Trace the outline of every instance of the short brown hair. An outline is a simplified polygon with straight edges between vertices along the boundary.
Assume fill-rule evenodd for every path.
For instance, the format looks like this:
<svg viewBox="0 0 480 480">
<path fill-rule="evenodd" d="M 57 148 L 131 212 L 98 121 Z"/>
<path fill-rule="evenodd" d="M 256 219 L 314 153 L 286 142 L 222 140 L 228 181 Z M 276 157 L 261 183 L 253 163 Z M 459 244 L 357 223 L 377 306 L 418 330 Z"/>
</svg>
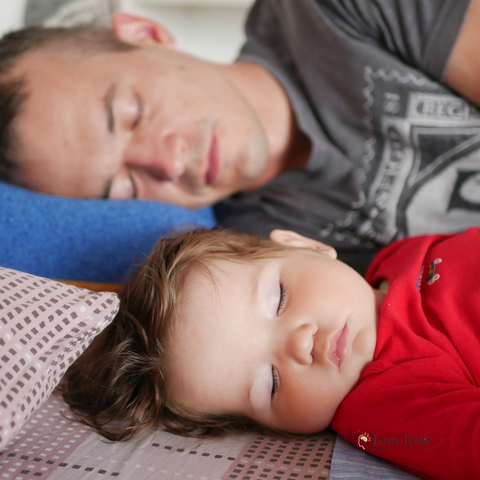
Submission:
<svg viewBox="0 0 480 480">
<path fill-rule="evenodd" d="M 17 140 L 12 125 L 28 96 L 28 90 L 27 79 L 23 76 L 17 76 L 12 73 L 20 60 L 30 53 L 56 48 L 60 51 L 69 51 L 81 54 L 93 54 L 108 51 L 120 52 L 132 50 L 136 48 L 118 39 L 111 29 L 89 26 L 79 26 L 68 28 L 57 27 L 49 28 L 38 26 L 34 26 L 8 33 L 0 39 L 0 180 L 10 183 L 21 184 L 21 175 L 20 168 L 15 159 Z"/>
<path fill-rule="evenodd" d="M 70 369 L 64 389 L 64 397 L 80 420 L 111 440 L 127 440 L 144 427 L 162 428 L 175 434 L 202 437 L 211 437 L 227 432 L 253 430 L 271 433 L 269 429 L 248 418 L 236 415 L 213 415 L 189 411 L 169 400 L 166 380 L 164 376 L 165 358 L 168 353 L 170 339 L 176 328 L 181 329 L 178 319 L 181 306 L 182 287 L 186 277 L 193 267 L 208 268 L 209 260 L 220 258 L 239 262 L 282 255 L 286 249 L 266 239 L 227 231 L 202 229 L 189 231 L 175 238 L 161 240 L 146 261 L 134 274 L 122 293 L 120 310 L 115 320 L 74 365 Z"/>
</svg>

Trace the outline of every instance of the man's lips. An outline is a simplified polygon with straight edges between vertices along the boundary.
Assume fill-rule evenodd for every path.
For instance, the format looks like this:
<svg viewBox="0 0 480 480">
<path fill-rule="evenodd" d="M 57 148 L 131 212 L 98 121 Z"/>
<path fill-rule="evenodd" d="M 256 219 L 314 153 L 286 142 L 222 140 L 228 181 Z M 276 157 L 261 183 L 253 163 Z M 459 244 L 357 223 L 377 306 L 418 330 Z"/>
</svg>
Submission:
<svg viewBox="0 0 480 480">
<path fill-rule="evenodd" d="M 328 348 L 327 357 L 333 364 L 339 367 L 342 363 L 345 357 L 348 344 L 348 328 L 345 323 L 345 326 L 331 337 Z"/>
<path fill-rule="evenodd" d="M 205 179 L 206 184 L 209 185 L 214 183 L 218 176 L 220 163 L 219 162 L 219 154 L 217 137 L 213 136 L 208 156 L 208 164 Z"/>
</svg>

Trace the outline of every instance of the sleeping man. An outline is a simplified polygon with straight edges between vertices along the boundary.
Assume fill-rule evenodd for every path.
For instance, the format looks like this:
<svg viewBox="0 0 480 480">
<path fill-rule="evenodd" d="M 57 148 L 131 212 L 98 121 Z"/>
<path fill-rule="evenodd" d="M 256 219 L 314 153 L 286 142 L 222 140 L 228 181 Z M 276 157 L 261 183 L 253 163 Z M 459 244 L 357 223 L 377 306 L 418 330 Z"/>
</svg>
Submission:
<svg viewBox="0 0 480 480">
<path fill-rule="evenodd" d="M 273 228 L 289 228 L 336 247 L 340 257 L 361 271 L 379 247 L 405 235 L 458 231 L 480 223 L 479 179 L 480 175 L 480 115 L 473 103 L 480 104 L 477 75 L 480 71 L 479 48 L 480 0 L 405 1 L 259 0 L 253 6 L 246 24 L 247 40 L 235 64 L 219 65 L 194 58 L 175 49 L 175 41 L 167 29 L 154 21 L 120 13 L 113 16 L 113 31 L 88 27 L 67 29 L 30 28 L 7 36 L 0 42 L 0 178 L 43 193 L 78 197 L 133 198 L 159 200 L 194 208 L 215 204 L 218 222 L 264 236 Z"/>
</svg>

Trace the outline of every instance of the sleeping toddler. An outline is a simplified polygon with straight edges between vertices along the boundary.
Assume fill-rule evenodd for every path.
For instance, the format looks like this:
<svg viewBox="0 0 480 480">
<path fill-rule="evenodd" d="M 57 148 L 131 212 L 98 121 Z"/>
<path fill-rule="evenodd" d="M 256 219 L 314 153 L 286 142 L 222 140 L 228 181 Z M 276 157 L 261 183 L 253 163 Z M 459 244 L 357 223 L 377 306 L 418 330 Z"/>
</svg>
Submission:
<svg viewBox="0 0 480 480">
<path fill-rule="evenodd" d="M 476 227 L 458 235 L 434 235 L 401 240 L 381 250 L 370 267 L 365 279 L 338 260 L 332 248 L 289 231 L 274 230 L 270 240 L 224 231 L 194 230 L 169 240 L 161 240 L 144 265 L 137 270 L 123 292 L 120 314 L 70 370 L 64 396 L 80 418 L 111 440 L 126 440 L 144 427 L 162 428 L 177 434 L 205 437 L 227 432 L 251 430 L 295 434 L 313 434 L 330 426 L 352 444 L 422 478 L 480 478 L 480 322 L 480 256 L 476 253 L 480 232 Z"/>
</svg>

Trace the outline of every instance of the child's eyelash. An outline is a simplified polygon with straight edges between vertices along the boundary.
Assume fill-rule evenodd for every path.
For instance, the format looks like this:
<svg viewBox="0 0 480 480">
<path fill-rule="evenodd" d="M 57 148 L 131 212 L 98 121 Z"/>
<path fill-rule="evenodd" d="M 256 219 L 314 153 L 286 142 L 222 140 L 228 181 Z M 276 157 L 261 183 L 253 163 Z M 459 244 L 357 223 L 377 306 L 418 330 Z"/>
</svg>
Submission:
<svg viewBox="0 0 480 480">
<path fill-rule="evenodd" d="M 273 376 L 272 390 L 271 394 L 272 398 L 276 395 L 279 389 L 279 384 L 278 373 L 275 367 L 272 364 L 272 378 Z"/>
<path fill-rule="evenodd" d="M 283 281 L 281 281 L 280 284 L 280 298 L 277 310 L 277 314 L 280 314 L 282 311 L 285 303 L 286 297 L 287 289 Z"/>
</svg>

